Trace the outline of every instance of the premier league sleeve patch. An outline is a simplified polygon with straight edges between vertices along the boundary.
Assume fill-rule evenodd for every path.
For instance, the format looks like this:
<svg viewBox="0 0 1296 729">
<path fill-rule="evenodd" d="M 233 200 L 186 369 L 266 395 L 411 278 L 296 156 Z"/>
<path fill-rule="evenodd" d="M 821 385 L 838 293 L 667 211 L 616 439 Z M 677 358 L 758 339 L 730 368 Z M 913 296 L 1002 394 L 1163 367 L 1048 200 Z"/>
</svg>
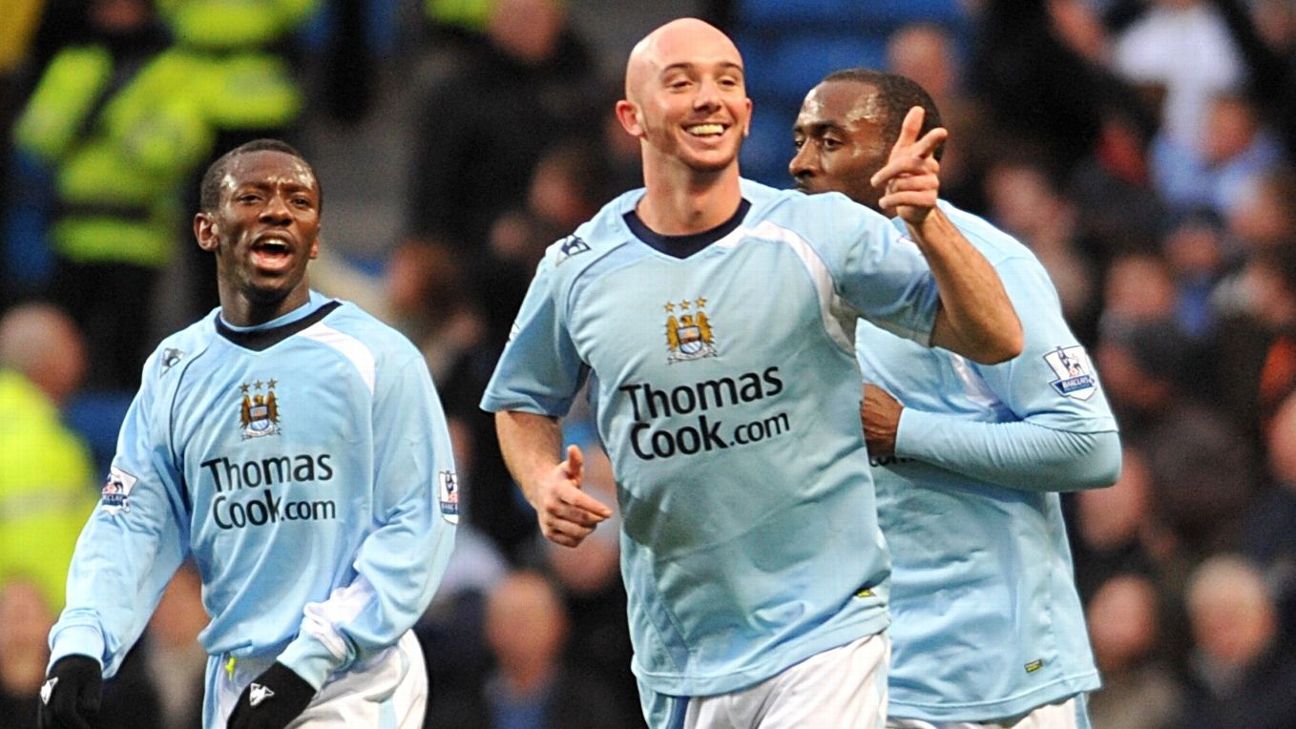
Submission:
<svg viewBox="0 0 1296 729">
<path fill-rule="evenodd" d="M 459 524 L 459 486 L 454 472 L 446 470 L 438 472 L 438 495 L 440 508 L 442 516 L 446 521 L 452 524 Z"/>
<path fill-rule="evenodd" d="M 129 511 L 128 497 L 137 481 L 136 477 L 114 466 L 110 468 L 110 471 L 104 485 L 101 490 L 101 504 L 105 512 L 113 516 L 122 511 Z"/>
<path fill-rule="evenodd" d="M 1082 346 L 1077 345 L 1066 347 L 1059 346 L 1042 356 L 1056 377 L 1050 384 L 1061 395 L 1081 400 L 1088 400 L 1096 392 L 1097 386 L 1092 367 L 1087 354 Z"/>
</svg>

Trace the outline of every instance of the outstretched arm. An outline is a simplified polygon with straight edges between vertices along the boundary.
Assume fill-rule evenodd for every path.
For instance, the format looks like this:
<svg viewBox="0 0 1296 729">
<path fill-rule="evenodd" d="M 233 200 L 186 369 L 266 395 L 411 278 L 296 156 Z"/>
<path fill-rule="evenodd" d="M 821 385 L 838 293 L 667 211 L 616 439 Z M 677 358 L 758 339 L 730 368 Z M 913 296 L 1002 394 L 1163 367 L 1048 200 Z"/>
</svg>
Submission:
<svg viewBox="0 0 1296 729">
<path fill-rule="evenodd" d="M 922 251 L 935 278 L 940 295 L 940 304 L 932 332 L 931 343 L 985 364 L 1007 361 L 1021 352 L 1023 340 L 1020 322 L 994 269 L 936 206 L 939 189 L 939 164 L 932 154 L 948 133 L 943 129 L 934 129 L 918 140 L 924 110 L 915 106 L 907 115 L 888 162 L 870 181 L 876 186 L 886 185 L 886 193 L 879 202 L 883 208 L 893 208 L 905 222 L 912 237 Z"/>
<path fill-rule="evenodd" d="M 1092 432 L 1061 430 L 1033 423 L 1029 419 L 1011 422 L 972 421 L 960 416 L 922 411 L 904 407 L 888 393 L 875 385 L 866 384 L 861 414 L 869 452 L 874 457 L 890 455 L 922 461 L 945 469 L 1004 487 L 1033 491 L 1068 491 L 1105 487 L 1115 482 L 1121 469 L 1121 446 L 1116 431 Z"/>
<path fill-rule="evenodd" d="M 508 410 L 497 413 L 496 422 L 500 445 L 507 466 L 529 503 L 535 508 L 541 532 L 548 539 L 563 546 L 576 547 L 603 521 L 612 515 L 611 509 L 580 489 L 583 476 L 583 454 L 577 445 L 568 446 L 565 460 L 559 461 L 558 454 L 561 449 L 561 430 L 557 418 L 530 413 Z"/>
</svg>

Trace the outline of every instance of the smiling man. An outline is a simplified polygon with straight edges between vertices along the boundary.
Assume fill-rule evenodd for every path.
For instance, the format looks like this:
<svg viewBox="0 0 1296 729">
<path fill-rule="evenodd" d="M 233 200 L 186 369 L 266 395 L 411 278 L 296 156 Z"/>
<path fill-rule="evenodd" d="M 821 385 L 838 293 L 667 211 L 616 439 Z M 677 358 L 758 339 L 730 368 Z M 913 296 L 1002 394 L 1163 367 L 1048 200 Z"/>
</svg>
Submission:
<svg viewBox="0 0 1296 729">
<path fill-rule="evenodd" d="M 209 655 L 203 716 L 206 729 L 280 729 L 297 720 L 313 727 L 422 727 L 427 688 L 423 657 L 410 629 L 427 606 L 449 558 L 458 517 L 454 464 L 442 409 L 421 354 L 399 334 L 349 303 L 327 299 L 310 290 L 307 269 L 319 246 L 321 191 L 313 169 L 292 147 L 272 139 L 238 146 L 211 165 L 204 178 L 194 228 L 198 246 L 216 256 L 221 308 L 164 341 L 144 365 L 143 384 L 126 417 L 100 503 L 81 536 L 69 573 L 67 607 L 51 632 L 51 668 L 41 695 L 41 727 L 93 727 L 102 678 L 112 676 L 146 624 L 170 578 L 185 558 L 193 558 L 202 576 L 204 605 L 211 620 L 199 638 Z"/>
<path fill-rule="evenodd" d="M 1089 359 L 1063 319 L 1058 297 L 1043 267 L 1025 246 L 980 218 L 940 202 L 947 215 L 994 266 L 1021 315 L 1026 347 L 1022 355 L 1003 364 L 984 365 L 947 351 L 920 347 L 867 322 L 857 324 L 857 354 L 866 384 L 861 416 L 877 490 L 878 517 L 892 552 L 893 661 L 890 679 L 891 729 L 1088 729 L 1084 693 L 1100 686 L 1071 569 L 1072 565 L 1058 491 L 1103 487 L 1115 482 L 1122 462 L 1116 424 Z M 831 74 L 807 94 L 792 133 L 797 152 L 788 167 L 800 190 L 812 193 L 842 193 L 881 212 L 896 213 L 870 179 L 887 164 L 888 150 L 903 134 L 902 120 L 912 106 L 924 107 L 929 123 L 938 123 L 939 113 L 927 92 L 904 76 L 863 69 L 848 69 Z"/>
<path fill-rule="evenodd" d="M 908 224 L 907 236 L 883 217 L 840 196 L 808 197 L 742 180 L 736 160 L 752 114 L 741 55 L 726 35 L 698 19 L 679 19 L 658 28 L 636 45 L 626 67 L 626 96 L 615 108 L 623 129 L 640 140 L 645 187 L 623 195 L 550 249 L 540 265 L 481 405 L 495 415 L 505 460 L 536 513 L 542 534 L 559 545 L 578 545 L 612 510 L 581 490 L 583 455 L 575 445 L 562 452 L 560 421 L 588 378 L 600 433 L 615 468 L 622 519 L 623 570 L 637 677 L 646 718 L 652 727 L 880 727 L 885 712 L 887 557 L 877 523 L 858 518 L 875 512 L 867 458 L 857 419 L 858 371 L 853 359 L 854 322 L 861 314 L 924 344 L 945 346 L 982 361 L 1002 361 L 1018 352 L 1021 329 L 994 273 L 935 207 L 938 182 L 931 154 L 944 129 L 919 137 L 916 114 L 878 177 Z"/>
</svg>

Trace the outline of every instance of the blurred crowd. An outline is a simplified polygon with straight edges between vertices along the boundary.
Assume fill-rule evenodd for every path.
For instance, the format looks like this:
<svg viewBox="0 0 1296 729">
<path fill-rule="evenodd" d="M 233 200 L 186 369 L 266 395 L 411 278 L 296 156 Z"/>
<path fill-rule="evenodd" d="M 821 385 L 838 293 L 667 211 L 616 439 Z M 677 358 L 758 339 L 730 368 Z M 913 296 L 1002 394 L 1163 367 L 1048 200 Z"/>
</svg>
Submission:
<svg viewBox="0 0 1296 729">
<path fill-rule="evenodd" d="M 423 351 L 449 414 L 467 503 L 455 557 L 439 593 L 418 627 L 432 680 L 428 727 L 640 727 L 613 523 L 573 550 L 544 543 L 499 456 L 492 420 L 476 406 L 542 251 L 620 192 L 639 185 L 638 148 L 611 115 L 622 79 L 599 59 L 629 50 L 598 48 L 572 11 L 579 4 L 599 23 L 618 23 L 617 2 L 524 0 L 10 0 L 0 30 L 0 644 L 0 727 L 32 727 L 50 626 L 62 604 L 65 568 L 114 446 L 115 430 L 169 310 L 185 323 L 217 306 L 213 263 L 193 245 L 189 225 L 206 163 L 238 142 L 269 136 L 287 139 L 315 160 L 310 125 L 373 123 L 386 76 L 409 101 L 414 143 L 404 159 L 400 230 L 375 267 L 348 261 L 346 241 L 332 241 L 313 281 L 326 293 L 356 301 L 407 334 Z M 932 23 L 916 2 L 884 37 L 886 67 L 916 79 L 935 97 L 951 133 L 942 167 L 942 196 L 1016 235 L 1039 256 L 1057 286 L 1070 324 L 1092 354 L 1121 428 L 1125 468 L 1116 486 L 1065 497 L 1077 577 L 1105 687 L 1089 699 L 1095 729 L 1296 728 L 1296 491 L 1296 3 L 1280 0 L 953 0 L 959 21 Z M 105 726 L 197 727 L 204 655 L 194 640 L 205 623 L 196 574 L 188 567 L 172 581 L 142 640 L 105 693 Z M 567 438 L 587 448 L 587 488 L 611 505 L 617 488 L 586 411 L 566 421 Z M 750 3 L 730 0 L 691 8 L 741 38 Z M 743 163 L 753 170 L 780 170 L 793 153 L 789 128 L 785 147 L 749 148 Z M 794 2 L 783 9 L 789 34 L 798 28 Z M 787 188 L 791 178 L 767 173 L 763 182 Z M 324 177 L 326 227 L 334 200 Z"/>
</svg>

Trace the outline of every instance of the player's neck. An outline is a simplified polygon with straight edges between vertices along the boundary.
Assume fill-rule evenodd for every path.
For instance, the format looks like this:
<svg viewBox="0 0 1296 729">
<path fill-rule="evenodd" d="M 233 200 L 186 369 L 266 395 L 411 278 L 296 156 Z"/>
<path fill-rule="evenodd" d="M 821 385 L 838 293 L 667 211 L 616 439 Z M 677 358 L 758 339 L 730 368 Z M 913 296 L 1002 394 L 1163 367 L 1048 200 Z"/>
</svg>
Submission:
<svg viewBox="0 0 1296 729">
<path fill-rule="evenodd" d="M 710 230 L 724 223 L 733 216 L 742 199 L 738 166 L 733 164 L 715 172 L 701 172 L 684 168 L 667 166 L 654 168 L 645 164 L 645 194 L 636 207 L 639 218 L 653 232 L 663 235 L 686 235 Z"/>
<path fill-rule="evenodd" d="M 227 323 L 237 327 L 252 327 L 269 322 L 305 305 L 309 300 L 309 288 L 305 284 L 292 290 L 284 297 L 272 300 L 258 301 L 239 291 L 226 291 L 224 285 L 220 287 L 221 318 Z"/>
</svg>

